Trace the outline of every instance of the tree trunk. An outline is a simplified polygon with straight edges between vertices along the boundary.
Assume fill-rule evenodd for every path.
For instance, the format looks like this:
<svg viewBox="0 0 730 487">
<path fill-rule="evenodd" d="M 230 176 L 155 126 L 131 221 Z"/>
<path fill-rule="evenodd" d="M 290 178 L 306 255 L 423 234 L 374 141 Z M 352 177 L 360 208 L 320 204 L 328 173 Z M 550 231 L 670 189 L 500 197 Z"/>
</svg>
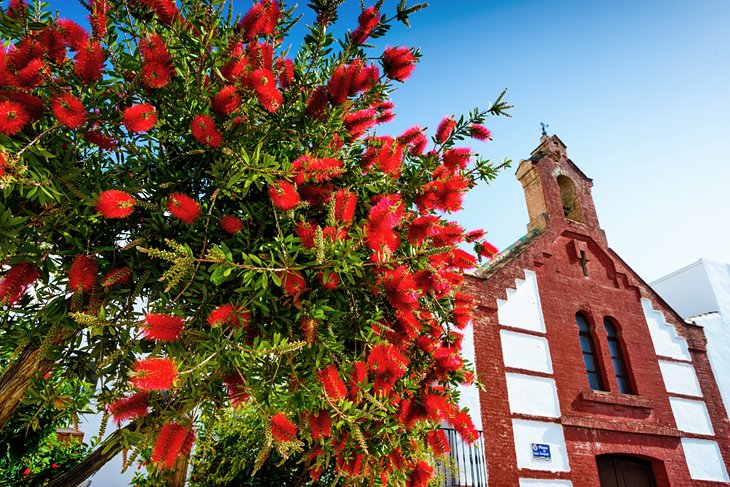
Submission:
<svg viewBox="0 0 730 487">
<path fill-rule="evenodd" d="M 136 422 L 132 422 L 121 430 L 116 431 L 102 442 L 98 446 L 95 450 L 80 463 L 60 476 L 53 479 L 44 486 L 46 487 L 74 487 L 79 485 L 95 473 L 122 450 L 123 446 L 121 441 L 124 430 L 131 430 L 136 428 Z"/>
<path fill-rule="evenodd" d="M 184 487 L 187 479 L 188 467 L 190 454 L 189 452 L 185 455 L 179 455 L 174 465 L 169 484 L 169 487 Z"/>
<path fill-rule="evenodd" d="M 31 384 L 30 380 L 32 376 L 41 371 L 44 366 L 49 366 L 50 362 L 43 359 L 37 346 L 28 345 L 14 363 L 9 366 L 0 377 L 0 431 L 4 428 L 25 396 L 27 390 Z"/>
</svg>

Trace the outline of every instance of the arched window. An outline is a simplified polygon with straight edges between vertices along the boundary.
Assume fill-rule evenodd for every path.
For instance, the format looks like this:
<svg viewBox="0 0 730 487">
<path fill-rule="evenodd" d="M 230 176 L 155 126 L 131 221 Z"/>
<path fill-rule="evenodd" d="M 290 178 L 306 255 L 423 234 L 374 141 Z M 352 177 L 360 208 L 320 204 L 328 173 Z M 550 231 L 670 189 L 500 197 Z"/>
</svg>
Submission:
<svg viewBox="0 0 730 487">
<path fill-rule="evenodd" d="M 557 181 L 559 188 L 564 215 L 567 219 L 578 222 L 583 222 L 583 217 L 580 205 L 578 201 L 574 183 L 569 177 L 561 174 L 557 176 Z"/>
<path fill-rule="evenodd" d="M 580 313 L 575 315 L 579 330 L 579 337 L 586 371 L 590 387 L 594 390 L 605 390 L 603 384 L 598 364 L 598 359 L 595 348 L 593 338 L 588 320 Z"/>
<path fill-rule="evenodd" d="M 615 325 L 605 318 L 604 323 L 604 327 L 607 333 L 608 347 L 612 361 L 618 385 L 618 391 L 622 394 L 631 394 L 632 392 L 628 375 L 621 349 L 621 345 Z"/>
</svg>

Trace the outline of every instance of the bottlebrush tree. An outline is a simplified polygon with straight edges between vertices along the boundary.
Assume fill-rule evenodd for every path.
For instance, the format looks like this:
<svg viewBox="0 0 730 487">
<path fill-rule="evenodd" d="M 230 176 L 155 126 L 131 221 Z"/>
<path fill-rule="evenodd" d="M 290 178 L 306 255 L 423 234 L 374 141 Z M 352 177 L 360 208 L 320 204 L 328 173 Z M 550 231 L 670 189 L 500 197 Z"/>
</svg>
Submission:
<svg viewBox="0 0 730 487">
<path fill-rule="evenodd" d="M 338 40 L 330 31 L 342 0 L 311 0 L 316 16 L 298 50 L 292 49 L 288 33 L 297 20 L 294 9 L 276 0 L 260 0 L 239 15 L 226 0 L 93 0 L 88 3 L 90 32 L 44 3 L 13 0 L 0 16 L 0 31 L 6 42 L 0 53 L 0 302 L 2 309 L 0 340 L 11 349 L 0 379 L 0 428 L 7 422 L 38 376 L 48 372 L 98 383 L 96 400 L 122 427 L 79 475 L 88 475 L 110 455 L 128 446 L 151 449 L 154 469 L 170 469 L 193 448 L 199 414 L 247 404 L 267 425 L 255 465 L 260 467 L 274 448 L 280 458 L 295 454 L 304 458 L 302 474 L 315 478 L 329 466 L 346 482 L 419 486 L 429 482 L 433 458 L 449 448 L 436 428 L 448 422 L 469 442 L 476 437 L 469 415 L 458 407 L 455 386 L 475 377 L 460 355 L 461 334 L 470 319 L 473 299 L 459 290 L 463 272 L 477 265 L 476 258 L 459 247 L 470 241 L 483 256 L 494 252 L 481 231 L 467 232 L 448 216 L 461 208 L 464 195 L 481 180 L 492 179 L 498 168 L 457 144 L 467 136 L 487 141 L 486 116 L 506 114 L 502 96 L 487 109 L 436 122 L 431 134 L 416 126 L 397 136 L 383 135 L 380 126 L 395 117 L 389 93 L 412 74 L 421 53 L 407 46 L 378 50 L 368 43 L 425 5 L 374 5 L 366 8 Z"/>
</svg>

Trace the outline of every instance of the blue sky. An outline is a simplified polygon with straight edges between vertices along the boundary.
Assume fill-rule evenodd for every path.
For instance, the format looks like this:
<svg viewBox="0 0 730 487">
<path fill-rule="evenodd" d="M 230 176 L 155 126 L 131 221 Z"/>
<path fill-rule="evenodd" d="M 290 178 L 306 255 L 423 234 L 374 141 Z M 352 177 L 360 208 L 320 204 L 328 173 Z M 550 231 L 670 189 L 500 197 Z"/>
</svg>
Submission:
<svg viewBox="0 0 730 487">
<path fill-rule="evenodd" d="M 522 189 L 514 177 L 516 166 L 539 143 L 540 122 L 549 123 L 548 133 L 555 133 L 567 144 L 569 157 L 594 181 L 593 194 L 602 227 L 607 233 L 610 245 L 644 278 L 650 281 L 703 257 L 730 262 L 730 151 L 725 147 L 730 135 L 730 3 L 726 0 L 618 0 L 610 2 L 515 0 L 433 0 L 429 8 L 413 15 L 411 29 L 398 25 L 383 42 L 420 48 L 424 56 L 411 79 L 394 94 L 398 117 L 385 130 L 396 134 L 412 124 L 434 127 L 444 115 L 465 113 L 476 106 L 485 107 L 504 88 L 508 88 L 508 101 L 514 105 L 513 117 L 488 121 L 495 141 L 472 144 L 476 150 L 496 162 L 508 157 L 515 162 L 491 186 L 481 185 L 466 199 L 466 209 L 455 218 L 468 228 L 485 228 L 496 245 L 502 249 L 525 233 L 527 218 Z M 349 0 L 340 11 L 341 29 L 355 25 L 360 6 L 357 0 Z M 74 0 L 50 2 L 63 16 L 77 18 L 83 13 Z M 252 3 L 248 0 L 233 0 L 242 11 Z M 394 11 L 397 0 L 386 0 L 385 11 Z"/>
</svg>

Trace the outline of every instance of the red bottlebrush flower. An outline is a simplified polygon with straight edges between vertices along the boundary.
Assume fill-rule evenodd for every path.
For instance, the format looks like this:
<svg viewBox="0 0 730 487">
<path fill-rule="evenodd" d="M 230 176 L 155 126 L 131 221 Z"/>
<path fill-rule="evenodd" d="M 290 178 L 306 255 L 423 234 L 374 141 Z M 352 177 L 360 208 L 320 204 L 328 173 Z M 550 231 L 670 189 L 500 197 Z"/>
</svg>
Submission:
<svg viewBox="0 0 730 487">
<path fill-rule="evenodd" d="M 286 415 L 283 413 L 277 413 L 272 416 L 270 423 L 271 431 L 273 438 L 282 442 L 290 442 L 296 440 L 297 429 L 296 425 L 287 419 Z"/>
<path fill-rule="evenodd" d="M 237 91 L 237 87 L 229 85 L 222 88 L 214 97 L 212 103 L 212 107 L 215 113 L 221 116 L 227 116 L 236 111 L 241 103 L 241 98 Z"/>
<path fill-rule="evenodd" d="M 13 305 L 22 298 L 28 286 L 32 284 L 39 276 L 39 269 L 33 264 L 25 262 L 21 262 L 12 266 L 0 281 L 0 304 L 6 304 Z"/>
<path fill-rule="evenodd" d="M 99 130 L 97 129 L 93 129 L 91 130 L 87 130 L 84 134 L 85 140 L 96 145 L 102 149 L 109 151 L 115 149 L 117 145 L 116 141 Z"/>
<path fill-rule="evenodd" d="M 107 190 L 100 193 L 95 208 L 100 214 L 106 218 L 114 218 L 118 219 L 125 218 L 132 214 L 134 210 L 135 202 L 134 198 L 126 192 L 118 190 Z"/>
<path fill-rule="evenodd" d="M 243 228 L 243 222 L 238 218 L 231 215 L 227 215 L 221 218 L 220 225 L 223 230 L 232 235 L 240 232 Z"/>
<path fill-rule="evenodd" d="M 130 396 L 119 399 L 109 404 L 107 408 L 108 412 L 112 415 L 116 423 L 119 424 L 126 420 L 146 416 L 148 413 L 148 406 L 149 392 L 139 392 Z"/>
<path fill-rule="evenodd" d="M 405 146 L 411 146 L 411 154 L 421 154 L 425 148 L 427 143 L 427 139 L 421 128 L 417 126 L 412 126 L 400 135 L 397 139 L 399 143 Z"/>
<path fill-rule="evenodd" d="M 253 72 L 250 77 L 253 88 L 259 102 L 265 109 L 271 113 L 276 112 L 283 102 L 283 96 L 276 86 L 276 80 L 275 76 L 271 70 L 263 67 Z"/>
<path fill-rule="evenodd" d="M 347 71 L 347 67 L 344 65 L 340 65 L 335 68 L 328 83 L 328 97 L 331 104 L 335 106 L 340 105 L 346 101 L 348 96 L 349 88 L 346 75 Z"/>
<path fill-rule="evenodd" d="M 201 207 L 197 202 L 187 195 L 180 193 L 174 193 L 170 195 L 167 204 L 167 208 L 174 217 L 186 224 L 193 224 L 201 214 Z"/>
<path fill-rule="evenodd" d="M 269 187 L 268 192 L 271 199 L 276 208 L 283 211 L 289 210 L 297 207 L 301 201 L 296 189 L 291 183 L 283 180 L 278 180 Z"/>
<path fill-rule="evenodd" d="M 338 288 L 340 281 L 338 275 L 333 272 L 327 274 L 323 271 L 320 271 L 317 275 L 318 280 L 321 285 L 324 289 L 333 290 Z"/>
<path fill-rule="evenodd" d="M 195 434 L 191 427 L 175 423 L 170 422 L 164 424 L 159 433 L 152 454 L 151 460 L 167 469 L 171 469 L 180 455 L 186 455 L 191 449 L 195 438 Z"/>
<path fill-rule="evenodd" d="M 52 463 L 49 467 L 53 469 L 60 468 L 60 465 L 56 463 Z"/>
<path fill-rule="evenodd" d="M 133 376 L 129 381 L 138 389 L 144 391 L 161 391 L 166 390 L 172 387 L 177 377 L 177 370 L 173 361 L 167 358 L 148 358 L 136 361 L 132 366 Z"/>
<path fill-rule="evenodd" d="M 484 229 L 477 229 L 468 232 L 464 236 L 465 241 L 470 243 L 480 241 L 486 237 L 487 233 Z"/>
<path fill-rule="evenodd" d="M 27 468 L 23 471 L 23 476 L 28 475 L 32 472 L 30 468 L 29 467 Z"/>
<path fill-rule="evenodd" d="M 347 395 L 347 388 L 343 380 L 339 376 L 339 372 L 337 368 L 333 363 L 327 367 L 317 372 L 317 374 L 326 396 L 333 400 L 337 400 L 344 399 Z"/>
<path fill-rule="evenodd" d="M 279 86 L 283 89 L 289 88 L 292 84 L 294 77 L 294 64 L 292 60 L 288 58 L 283 59 L 278 59 L 276 63 L 277 70 L 278 74 L 278 80 Z"/>
<path fill-rule="evenodd" d="M 435 225 L 441 221 L 439 217 L 430 215 L 425 216 L 414 219 L 410 224 L 408 230 L 408 239 L 411 244 L 416 245 L 421 245 L 427 237 L 435 235 L 436 230 Z"/>
<path fill-rule="evenodd" d="M 142 83 L 148 87 L 156 89 L 161 88 L 168 84 L 171 79 L 172 74 L 172 70 L 168 62 L 150 61 L 144 64 L 140 73 L 142 79 Z"/>
<path fill-rule="evenodd" d="M 471 158 L 471 153 L 469 148 L 453 148 L 444 152 L 443 159 L 444 166 L 453 171 L 460 169 L 465 169 Z"/>
<path fill-rule="evenodd" d="M 154 106 L 146 103 L 142 103 L 133 105 L 125 109 L 122 114 L 123 122 L 128 131 L 132 134 L 145 132 L 151 129 L 156 124 L 157 120 L 156 110 Z"/>
<path fill-rule="evenodd" d="M 472 420 L 467 410 L 463 410 L 459 411 L 448 421 L 460 435 L 465 442 L 472 443 L 478 439 L 478 434 L 475 428 Z"/>
<path fill-rule="evenodd" d="M 11 18 L 16 19 L 22 18 L 26 15 L 27 9 L 27 5 L 25 0 L 10 0 L 7 10 L 6 15 Z M 27 469 L 27 473 L 30 473 L 30 469 Z"/>
<path fill-rule="evenodd" d="M 51 100 L 51 111 L 59 122 L 70 129 L 77 129 L 84 125 L 87 119 L 87 113 L 83 104 L 79 99 L 72 95 L 67 93 Z"/>
<path fill-rule="evenodd" d="M 149 7 L 155 14 L 163 24 L 169 24 L 175 19 L 179 18 L 179 12 L 175 0 L 138 0 L 143 4 Z"/>
<path fill-rule="evenodd" d="M 297 270 L 289 270 L 281 274 L 281 285 L 285 292 L 291 296 L 296 298 L 306 290 L 306 281 L 303 274 Z"/>
<path fill-rule="evenodd" d="M 403 152 L 400 144 L 394 138 L 387 136 L 382 137 L 373 137 L 368 139 L 369 144 L 368 148 L 362 157 L 362 163 L 368 168 L 374 165 L 380 170 L 386 174 L 394 176 L 399 176 L 403 158 Z"/>
<path fill-rule="evenodd" d="M 279 6 L 275 0 L 264 0 L 253 5 L 243 18 L 239 24 L 244 39 L 252 39 L 259 36 L 263 36 L 272 34 L 276 27 L 279 15 Z"/>
<path fill-rule="evenodd" d="M 167 342 L 171 342 L 178 339 L 185 324 L 184 320 L 180 317 L 166 314 L 153 313 L 145 315 L 144 320 L 139 324 L 143 335 L 146 339 Z"/>
<path fill-rule="evenodd" d="M 435 422 L 439 422 L 450 417 L 455 413 L 454 408 L 448 397 L 434 392 L 426 392 L 423 397 L 423 405 L 430 420 Z"/>
<path fill-rule="evenodd" d="M 463 360 L 459 353 L 458 349 L 454 347 L 441 347 L 432 354 L 437 367 L 444 371 L 459 371 L 463 366 Z"/>
<path fill-rule="evenodd" d="M 379 23 L 379 11 L 374 7 L 370 7 L 361 13 L 358 19 L 358 27 L 350 34 L 351 40 L 354 44 L 363 44 L 367 39 L 375 28 Z"/>
<path fill-rule="evenodd" d="M 340 189 L 334 193 L 332 200 L 334 217 L 335 220 L 344 223 L 349 224 L 353 220 L 357 204 L 357 198 L 356 194 L 346 189 Z"/>
<path fill-rule="evenodd" d="M 458 248 L 453 250 L 450 265 L 463 270 L 472 269 L 477 266 L 476 258 L 472 255 Z"/>
<path fill-rule="evenodd" d="M 367 379 L 367 366 L 364 362 L 360 361 L 356 361 L 353 365 L 353 369 L 349 378 L 348 385 L 349 383 L 349 396 L 351 400 L 355 400 L 360 389 L 362 385 Z"/>
<path fill-rule="evenodd" d="M 492 244 L 486 241 L 478 242 L 478 243 L 475 247 L 475 249 L 480 256 L 488 258 L 491 258 L 495 256 L 499 253 L 498 249 Z"/>
<path fill-rule="evenodd" d="M 406 374 L 408 364 L 408 360 L 392 345 L 379 344 L 373 347 L 368 355 L 367 362 L 368 368 L 375 376 L 374 391 L 388 394 L 395 383 Z"/>
<path fill-rule="evenodd" d="M 69 270 L 69 274 L 68 287 L 74 292 L 78 291 L 87 292 L 91 291 L 96 282 L 98 271 L 98 266 L 93 257 L 84 255 L 78 255 L 74 260 Z"/>
<path fill-rule="evenodd" d="M 213 120 L 206 115 L 199 115 L 191 122 L 191 130 L 194 137 L 202 144 L 216 148 L 221 146 L 223 141 L 223 136 L 217 129 Z"/>
<path fill-rule="evenodd" d="M 47 27 L 40 32 L 39 40 L 44 49 L 49 60 L 56 64 L 62 64 L 66 58 L 66 53 L 67 43 L 60 30 L 55 27 Z"/>
<path fill-rule="evenodd" d="M 32 60 L 23 68 L 17 72 L 17 80 L 20 85 L 25 88 L 32 88 L 41 84 L 43 80 L 48 74 L 48 65 L 41 59 L 37 58 Z"/>
<path fill-rule="evenodd" d="M 491 140 L 491 134 L 490 130 L 485 127 L 481 125 L 476 124 L 472 124 L 469 128 L 469 133 L 471 137 L 477 140 L 484 141 Z"/>
<path fill-rule="evenodd" d="M 244 309 L 236 307 L 229 303 L 226 303 L 218 307 L 209 314 L 207 321 L 210 326 L 231 326 L 237 328 L 245 327 L 250 321 L 251 316 L 250 312 Z"/>
<path fill-rule="evenodd" d="M 336 459 L 336 468 L 339 473 L 345 476 L 350 477 L 356 477 L 360 474 L 364 458 L 364 454 L 361 453 L 356 455 L 348 461 L 342 456 L 338 455 Z"/>
<path fill-rule="evenodd" d="M 415 57 L 411 49 L 403 47 L 396 48 L 394 47 L 387 47 L 382 55 L 384 73 L 388 78 L 400 81 L 405 81 L 411 74 L 415 68 Z"/>
<path fill-rule="evenodd" d="M 25 115 L 27 117 L 28 122 L 38 120 L 41 118 L 45 107 L 42 99 L 24 92 L 18 91 L 14 92 L 6 92 L 0 93 L 0 103 L 2 102 L 3 98 L 19 104 L 24 111 Z M 3 110 L 0 108 L 0 133 L 2 130 Z"/>
<path fill-rule="evenodd" d="M 91 8 L 91 13 L 89 16 L 90 23 L 92 27 L 92 31 L 95 39 L 99 39 L 105 35 L 107 28 L 107 13 L 109 6 L 106 0 L 91 0 L 90 4 Z"/>
<path fill-rule="evenodd" d="M 323 118 L 328 102 L 328 90 L 324 87 L 318 87 L 313 89 L 307 101 L 305 113 L 308 117 L 319 120 Z"/>
<path fill-rule="evenodd" d="M 296 227 L 295 231 L 303 246 L 307 248 L 314 248 L 314 239 L 316 235 L 317 230 L 318 226 L 312 223 L 303 222 L 299 222 Z"/>
<path fill-rule="evenodd" d="M 58 20 L 58 27 L 61 34 L 72 51 L 79 51 L 89 44 L 89 34 L 84 28 L 72 20 L 63 18 Z"/>
<path fill-rule="evenodd" d="M 229 398 L 234 408 L 236 408 L 243 404 L 250 396 L 247 389 L 245 381 L 240 372 L 234 372 L 223 377 L 223 381 L 226 387 Z"/>
<path fill-rule="evenodd" d="M 14 135 L 20 131 L 30 120 L 30 117 L 28 113 L 21 104 L 13 101 L 2 101 L 0 104 L 0 133 L 10 136 Z"/>
<path fill-rule="evenodd" d="M 442 429 L 438 429 L 428 433 L 426 439 L 429 446 L 433 452 L 437 456 L 443 456 L 447 454 L 451 451 L 450 445 L 445 433 Z"/>
<path fill-rule="evenodd" d="M 8 162 L 7 155 L 4 151 L 0 150 L 0 178 L 2 178 L 5 174 L 6 170 L 8 167 Z"/>
<path fill-rule="evenodd" d="M 74 59 L 74 71 L 85 84 L 90 84 L 100 80 L 105 60 L 105 54 L 101 45 L 97 42 L 91 42 L 78 51 Z"/>
<path fill-rule="evenodd" d="M 334 158 L 313 158 L 307 155 L 303 155 L 295 160 L 292 164 L 292 171 L 295 175 L 294 182 L 300 186 L 310 182 L 318 183 L 326 181 L 342 174 L 344 170 L 342 161 Z"/>
<path fill-rule="evenodd" d="M 440 123 L 437 128 L 436 137 L 436 141 L 442 144 L 447 141 L 454 129 L 457 122 L 451 117 L 446 116 Z"/>
<path fill-rule="evenodd" d="M 416 465 L 415 465 L 414 469 L 409 475 L 407 483 L 407 487 L 427 487 L 429 482 L 433 475 L 433 468 L 425 461 L 421 461 Z"/>
<path fill-rule="evenodd" d="M 331 418 L 327 411 L 322 410 L 317 413 L 309 413 L 308 418 L 310 427 L 310 431 L 313 439 L 317 440 L 321 438 L 326 438 L 331 436 Z"/>
<path fill-rule="evenodd" d="M 375 119 L 377 115 L 376 109 L 368 108 L 370 109 L 361 110 L 356 112 L 348 113 L 344 118 L 344 124 L 352 138 L 358 138 L 366 131 L 377 123 Z"/>
<path fill-rule="evenodd" d="M 125 266 L 123 267 L 119 267 L 111 270 L 102 278 L 101 283 L 102 287 L 110 288 L 117 285 L 123 284 L 128 282 L 132 275 L 132 271 L 129 267 Z"/>
<path fill-rule="evenodd" d="M 307 344 L 311 346 L 315 342 L 317 337 L 317 333 L 319 326 L 319 322 L 311 318 L 302 318 L 300 325 L 302 333 Z"/>
<path fill-rule="evenodd" d="M 146 62 L 150 62 L 154 61 L 162 63 L 170 63 L 170 55 L 163 39 L 159 34 L 150 34 L 140 41 L 138 47 L 141 55 Z"/>
</svg>

